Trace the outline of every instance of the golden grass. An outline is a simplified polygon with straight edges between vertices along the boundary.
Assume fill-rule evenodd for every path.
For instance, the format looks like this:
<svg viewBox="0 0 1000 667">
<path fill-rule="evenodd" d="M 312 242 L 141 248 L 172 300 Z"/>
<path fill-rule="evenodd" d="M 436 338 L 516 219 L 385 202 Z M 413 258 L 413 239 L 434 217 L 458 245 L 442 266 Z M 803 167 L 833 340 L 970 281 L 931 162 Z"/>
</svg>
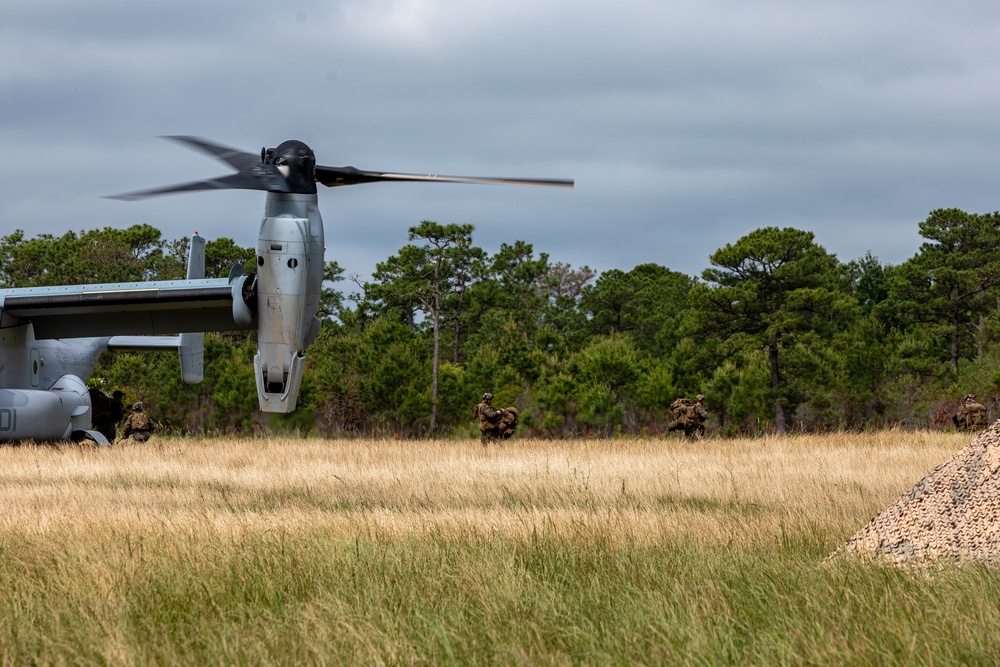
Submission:
<svg viewBox="0 0 1000 667">
<path fill-rule="evenodd" d="M 874 433 L 687 442 L 682 440 L 518 440 L 484 449 L 475 441 L 318 440 L 193 440 L 155 439 L 143 445 L 107 448 L 68 446 L 20 446 L 0 450 L 0 534 L 45 535 L 57 540 L 114 535 L 234 536 L 272 531 L 333 536 L 395 537 L 432 532 L 494 536 L 569 535 L 644 543 L 681 540 L 706 546 L 769 542 L 791 532 L 809 530 L 845 538 L 969 440 L 967 435 L 936 432 L 887 431 Z"/>
<path fill-rule="evenodd" d="M 1000 575 L 973 567 L 926 578 L 859 561 L 822 562 L 831 551 L 970 439 L 958 434 L 894 432 L 738 440 L 518 441 L 484 450 L 476 441 L 152 440 L 147 444 L 102 449 L 74 446 L 0 447 L 0 664 L 989 664 L 1000 650 Z"/>
</svg>

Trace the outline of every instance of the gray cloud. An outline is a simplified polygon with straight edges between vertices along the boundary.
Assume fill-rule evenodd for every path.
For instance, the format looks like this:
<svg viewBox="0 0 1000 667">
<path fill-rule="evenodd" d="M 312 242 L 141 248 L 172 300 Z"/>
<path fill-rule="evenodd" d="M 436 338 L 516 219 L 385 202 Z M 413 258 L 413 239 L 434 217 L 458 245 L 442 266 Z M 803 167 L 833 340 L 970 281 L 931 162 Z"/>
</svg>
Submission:
<svg viewBox="0 0 1000 667">
<path fill-rule="evenodd" d="M 148 222 L 173 237 L 198 231 L 252 245 L 260 222 L 262 194 L 241 192 L 191 194 L 127 204 L 99 196 L 226 173 L 216 163 L 154 137 L 165 134 L 196 134 L 251 151 L 294 137 L 309 142 L 322 163 L 375 169 L 478 175 L 573 177 L 578 185 L 574 192 L 453 185 L 369 185 L 321 192 L 330 258 L 362 276 L 406 242 L 406 229 L 423 219 L 476 224 L 478 242 L 493 250 L 504 240 L 524 239 L 556 260 L 606 270 L 652 261 L 697 276 L 714 250 L 761 225 L 790 225 L 815 232 L 818 241 L 845 261 L 871 251 L 886 261 L 902 262 L 919 248 L 917 225 L 932 209 L 953 206 L 976 212 L 997 210 L 993 152 L 1000 133 L 1000 61 L 997 57 L 1000 8 L 990 3 L 663 2 L 631 0 L 606 5 L 516 0 L 471 3 L 454 0 L 172 2 L 168 5 L 110 1 L 91 8 L 72 1 L 43 0 L 0 10 L 0 138 L 3 147 L 0 231 L 52 232 Z"/>
</svg>

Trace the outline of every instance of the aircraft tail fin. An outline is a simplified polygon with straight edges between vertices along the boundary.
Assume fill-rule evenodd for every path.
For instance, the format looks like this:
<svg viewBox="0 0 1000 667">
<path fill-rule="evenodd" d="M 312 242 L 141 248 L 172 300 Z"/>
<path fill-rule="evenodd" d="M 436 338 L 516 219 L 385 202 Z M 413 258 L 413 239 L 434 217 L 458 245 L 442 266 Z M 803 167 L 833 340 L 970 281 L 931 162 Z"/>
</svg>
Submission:
<svg viewBox="0 0 1000 667">
<path fill-rule="evenodd" d="M 178 350 L 180 359 L 182 378 L 185 383 L 193 384 L 200 383 L 204 376 L 204 339 L 205 335 L 202 331 L 192 333 L 180 333 L 179 338 L 179 345 Z"/>
<path fill-rule="evenodd" d="M 194 384 L 199 383 L 203 380 L 204 372 L 204 332 L 180 333 L 178 349 L 183 382 Z M 206 241 L 195 232 L 191 240 L 186 278 L 191 280 L 204 278 L 206 265 L 205 247 Z"/>
<path fill-rule="evenodd" d="M 189 384 L 197 384 L 205 378 L 205 333 L 200 331 L 196 333 L 184 333 L 180 335 L 180 344 L 176 347 L 181 359 L 181 377 Z M 205 240 L 195 232 L 191 239 L 191 250 L 188 254 L 188 280 L 200 280 L 205 277 Z"/>
<path fill-rule="evenodd" d="M 191 240 L 186 278 L 190 280 L 197 279 L 203 279 L 205 276 L 206 263 L 205 250 L 206 241 L 195 232 Z"/>
</svg>

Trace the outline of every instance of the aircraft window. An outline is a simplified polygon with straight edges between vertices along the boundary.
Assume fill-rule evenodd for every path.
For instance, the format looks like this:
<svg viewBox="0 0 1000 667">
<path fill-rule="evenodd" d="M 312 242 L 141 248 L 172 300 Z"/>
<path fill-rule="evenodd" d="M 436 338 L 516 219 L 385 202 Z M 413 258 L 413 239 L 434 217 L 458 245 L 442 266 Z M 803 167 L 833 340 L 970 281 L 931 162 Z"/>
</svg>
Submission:
<svg viewBox="0 0 1000 667">
<path fill-rule="evenodd" d="M 263 266 L 264 264 L 264 260 L 263 256 L 258 256 L 257 261 L 258 266 Z"/>
<path fill-rule="evenodd" d="M 32 373 L 35 375 L 39 374 L 38 373 L 38 361 L 34 359 L 32 367 Z"/>
<path fill-rule="evenodd" d="M 298 263 L 296 258 L 290 258 L 287 263 L 289 268 L 293 269 L 296 268 Z"/>
</svg>

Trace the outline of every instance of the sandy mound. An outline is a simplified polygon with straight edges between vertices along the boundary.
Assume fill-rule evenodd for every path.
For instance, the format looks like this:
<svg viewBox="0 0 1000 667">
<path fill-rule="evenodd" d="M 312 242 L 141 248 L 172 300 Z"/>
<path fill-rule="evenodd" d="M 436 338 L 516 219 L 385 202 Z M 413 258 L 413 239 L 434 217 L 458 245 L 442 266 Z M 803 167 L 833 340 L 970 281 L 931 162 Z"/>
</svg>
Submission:
<svg viewBox="0 0 1000 667">
<path fill-rule="evenodd" d="M 835 554 L 853 553 L 878 556 L 897 563 L 920 563 L 939 558 L 959 560 L 1000 561 L 1000 420 L 985 430 L 951 459 L 936 468 L 840 547 Z"/>
</svg>

